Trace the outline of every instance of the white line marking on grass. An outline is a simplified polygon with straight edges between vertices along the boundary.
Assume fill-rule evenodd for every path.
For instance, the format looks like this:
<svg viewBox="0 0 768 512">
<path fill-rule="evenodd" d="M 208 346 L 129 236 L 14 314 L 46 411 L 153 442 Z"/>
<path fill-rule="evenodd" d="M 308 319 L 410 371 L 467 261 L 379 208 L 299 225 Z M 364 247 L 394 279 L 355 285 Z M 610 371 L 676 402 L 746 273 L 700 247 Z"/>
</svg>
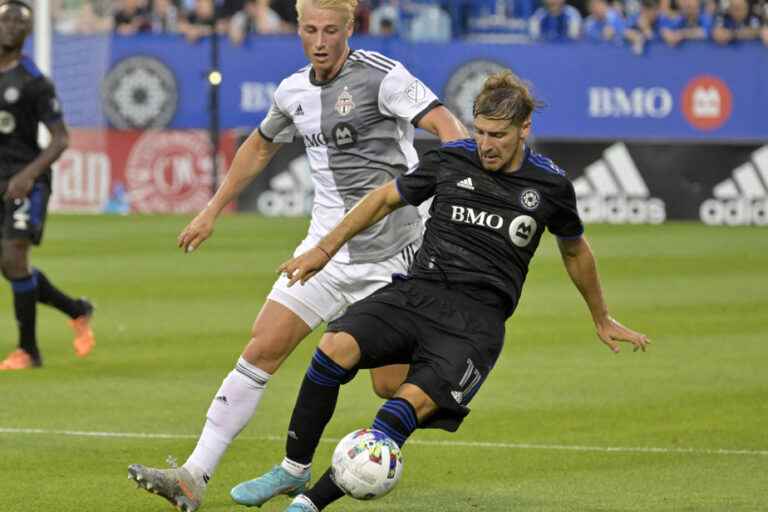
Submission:
<svg viewBox="0 0 768 512">
<path fill-rule="evenodd" d="M 712 455 L 745 455 L 768 456 L 768 450 L 721 449 L 675 448 L 645 447 L 616 447 L 517 443 L 460 441 L 434 441 L 413 439 L 408 441 L 408 445 L 439 446 L 453 446 L 479 448 L 534 450 L 548 450 L 615 453 L 653 453 L 676 454 Z M 56 435 L 76 437 L 133 438 L 154 439 L 197 439 L 199 435 L 193 434 L 138 433 L 122 432 L 110 432 L 17 428 L 0 428 L 0 434 L 22 434 Z M 241 439 L 275 442 L 284 442 L 285 438 L 281 436 L 240 436 Z M 337 443 L 340 439 L 324 438 L 320 442 L 329 443 Z"/>
</svg>

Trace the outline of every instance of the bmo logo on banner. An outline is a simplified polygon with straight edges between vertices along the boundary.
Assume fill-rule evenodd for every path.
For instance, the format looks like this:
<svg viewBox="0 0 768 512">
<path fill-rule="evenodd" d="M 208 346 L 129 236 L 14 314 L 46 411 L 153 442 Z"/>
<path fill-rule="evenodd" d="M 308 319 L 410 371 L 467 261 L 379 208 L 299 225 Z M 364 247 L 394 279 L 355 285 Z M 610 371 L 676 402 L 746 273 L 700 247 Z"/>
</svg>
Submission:
<svg viewBox="0 0 768 512">
<path fill-rule="evenodd" d="M 689 81 L 682 93 L 682 111 L 685 118 L 691 126 L 702 131 L 711 131 L 720 128 L 730 117 L 732 113 L 732 94 L 729 87 L 719 78 L 709 75 L 700 75 Z"/>
<path fill-rule="evenodd" d="M 673 96 L 667 88 L 659 87 L 644 88 L 639 87 L 628 90 L 620 87 L 590 87 L 588 92 L 589 98 L 589 116 L 593 118 L 620 118 L 625 117 L 663 119 L 669 116 L 674 106 Z"/>
</svg>

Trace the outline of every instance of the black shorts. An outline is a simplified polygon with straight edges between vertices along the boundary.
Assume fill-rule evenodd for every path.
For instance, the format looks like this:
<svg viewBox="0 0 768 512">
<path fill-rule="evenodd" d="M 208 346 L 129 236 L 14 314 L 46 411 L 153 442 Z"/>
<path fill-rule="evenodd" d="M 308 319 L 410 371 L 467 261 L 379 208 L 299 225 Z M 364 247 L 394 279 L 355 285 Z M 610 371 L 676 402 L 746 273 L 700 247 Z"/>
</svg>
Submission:
<svg viewBox="0 0 768 512">
<path fill-rule="evenodd" d="M 50 194 L 50 187 L 45 182 L 36 182 L 27 197 L 22 200 L 0 200 L 0 239 L 23 239 L 31 241 L 35 245 L 39 245 L 42 239 L 47 212 L 47 207 Z M 8 182 L 3 182 L 0 186 L 0 195 L 4 194 Z"/>
<path fill-rule="evenodd" d="M 362 354 L 359 368 L 373 368 L 400 363 L 411 364 L 406 382 L 419 386 L 441 409 L 421 426 L 455 431 L 469 412 L 468 404 L 493 368 L 503 346 L 506 316 L 503 310 L 493 308 L 473 300 L 465 294 L 426 280 L 396 278 L 393 282 L 365 299 L 352 305 L 343 316 L 328 325 L 328 332 L 347 332 L 356 339 Z"/>
</svg>

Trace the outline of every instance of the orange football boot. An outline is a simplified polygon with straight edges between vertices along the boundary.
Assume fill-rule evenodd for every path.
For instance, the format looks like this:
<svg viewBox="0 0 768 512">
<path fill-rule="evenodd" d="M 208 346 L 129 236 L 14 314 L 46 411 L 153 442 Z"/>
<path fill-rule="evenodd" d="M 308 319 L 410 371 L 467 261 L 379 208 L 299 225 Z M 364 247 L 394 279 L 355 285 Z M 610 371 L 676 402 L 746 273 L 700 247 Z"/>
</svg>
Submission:
<svg viewBox="0 0 768 512">
<path fill-rule="evenodd" d="M 76 356 L 83 358 L 87 356 L 91 351 L 95 345 L 95 337 L 90 325 L 90 321 L 92 317 L 94 308 L 92 304 L 84 299 L 80 299 L 84 302 L 86 312 L 82 315 L 70 321 L 70 324 L 75 334 L 73 344 Z"/>
<path fill-rule="evenodd" d="M 33 368 L 41 365 L 39 361 L 35 361 L 24 349 L 17 349 L 10 353 L 0 364 L 0 371 L 5 370 L 20 370 Z"/>
</svg>

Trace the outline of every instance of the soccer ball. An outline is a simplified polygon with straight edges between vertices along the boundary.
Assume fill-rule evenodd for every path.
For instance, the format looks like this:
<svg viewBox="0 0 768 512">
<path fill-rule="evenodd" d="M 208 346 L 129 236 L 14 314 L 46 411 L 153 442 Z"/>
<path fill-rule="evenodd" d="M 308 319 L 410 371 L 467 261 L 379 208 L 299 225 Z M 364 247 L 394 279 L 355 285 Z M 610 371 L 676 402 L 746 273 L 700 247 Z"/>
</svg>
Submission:
<svg viewBox="0 0 768 512">
<path fill-rule="evenodd" d="M 400 478 L 402 473 L 403 462 L 400 450 L 396 443 L 381 431 L 366 428 L 354 431 L 343 438 L 338 444 L 334 451 L 332 461 L 332 474 L 334 482 L 348 495 L 359 500 L 369 500 L 378 498 L 387 494 L 396 484 Z"/>
</svg>

